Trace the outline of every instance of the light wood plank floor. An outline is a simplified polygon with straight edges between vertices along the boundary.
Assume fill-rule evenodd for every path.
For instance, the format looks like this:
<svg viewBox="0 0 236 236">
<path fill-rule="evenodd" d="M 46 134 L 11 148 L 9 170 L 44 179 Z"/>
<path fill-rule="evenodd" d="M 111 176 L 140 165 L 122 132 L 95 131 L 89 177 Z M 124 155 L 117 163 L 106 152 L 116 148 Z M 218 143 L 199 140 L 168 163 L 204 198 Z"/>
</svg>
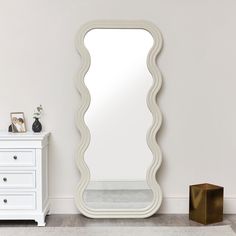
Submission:
<svg viewBox="0 0 236 236">
<path fill-rule="evenodd" d="M 78 214 L 79 215 L 74 215 L 64 214 L 66 215 L 58 214 L 54 214 L 46 217 L 47 224 L 46 227 L 61 227 L 65 226 L 70 227 L 84 227 L 105 226 L 103 227 L 110 226 L 122 226 L 126 227 L 138 226 L 148 227 L 153 226 L 203 226 L 200 224 L 195 222 L 188 219 L 188 215 L 182 214 L 158 214 L 146 219 L 90 219 Z M 17 227 L 15 226 L 24 227 L 29 227 L 36 226 L 36 223 L 33 221 L 0 221 L 0 227 Z M 236 232 L 236 215 L 224 215 L 224 220 L 222 222 L 210 225 L 231 225 L 234 231 Z"/>
</svg>

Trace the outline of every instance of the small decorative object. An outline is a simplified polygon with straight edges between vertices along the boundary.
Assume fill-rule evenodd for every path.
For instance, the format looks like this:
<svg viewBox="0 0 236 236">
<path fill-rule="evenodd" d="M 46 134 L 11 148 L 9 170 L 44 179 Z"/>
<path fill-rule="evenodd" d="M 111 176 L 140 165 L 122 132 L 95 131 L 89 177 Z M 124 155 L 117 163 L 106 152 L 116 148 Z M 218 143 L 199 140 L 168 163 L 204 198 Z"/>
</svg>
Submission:
<svg viewBox="0 0 236 236">
<path fill-rule="evenodd" d="M 36 108 L 36 110 L 33 115 L 33 117 L 35 120 L 32 126 L 32 130 L 37 133 L 42 131 L 42 125 L 39 120 L 41 117 L 41 116 L 43 109 L 41 104 L 40 106 Z"/>
<path fill-rule="evenodd" d="M 9 126 L 10 133 L 11 132 L 16 133 L 21 133 L 26 132 L 26 128 L 24 114 L 23 112 L 12 112 L 11 114 L 10 112 L 11 120 L 11 130 Z"/>
<path fill-rule="evenodd" d="M 222 221 L 223 219 L 223 191 L 224 191 L 223 187 L 218 186 L 206 183 L 203 184 L 191 185 L 189 189 L 190 193 L 189 206 L 189 219 L 190 219 L 199 223 L 206 224 L 216 223 Z"/>
<path fill-rule="evenodd" d="M 12 132 L 12 123 L 8 128 L 8 132 Z"/>
</svg>

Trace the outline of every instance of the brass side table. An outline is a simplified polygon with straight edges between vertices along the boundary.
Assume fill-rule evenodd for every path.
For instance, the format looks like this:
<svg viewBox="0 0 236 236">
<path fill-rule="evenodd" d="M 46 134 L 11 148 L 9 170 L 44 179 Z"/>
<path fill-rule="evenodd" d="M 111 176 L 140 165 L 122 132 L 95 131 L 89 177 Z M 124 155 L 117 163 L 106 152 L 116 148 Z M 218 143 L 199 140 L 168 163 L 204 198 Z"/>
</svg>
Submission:
<svg viewBox="0 0 236 236">
<path fill-rule="evenodd" d="M 202 183 L 204 184 L 191 185 L 189 189 L 189 196 L 190 194 L 189 203 L 189 219 L 204 224 L 209 224 L 219 222 L 223 220 L 223 194 L 224 188 L 222 187 L 207 183 Z"/>
</svg>

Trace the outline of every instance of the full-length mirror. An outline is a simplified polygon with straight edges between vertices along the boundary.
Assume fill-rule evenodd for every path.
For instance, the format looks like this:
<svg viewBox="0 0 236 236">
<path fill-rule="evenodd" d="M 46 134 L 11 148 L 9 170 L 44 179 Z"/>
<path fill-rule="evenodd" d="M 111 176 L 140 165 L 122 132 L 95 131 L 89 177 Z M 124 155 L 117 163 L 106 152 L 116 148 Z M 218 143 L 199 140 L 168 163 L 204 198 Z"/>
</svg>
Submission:
<svg viewBox="0 0 236 236">
<path fill-rule="evenodd" d="M 85 122 L 90 129 L 91 139 L 90 144 L 85 154 L 85 159 L 90 171 L 90 183 L 86 189 L 84 197 L 88 205 L 97 208 L 122 208 L 143 207 L 151 203 L 152 197 L 151 191 L 147 189 L 146 176 L 147 171 L 152 161 L 152 154 L 146 142 L 146 134 L 152 123 L 152 116 L 146 104 L 146 97 L 152 85 L 152 78 L 149 72 L 146 64 L 146 60 L 148 53 L 152 46 L 153 42 L 152 36 L 147 31 L 140 29 L 95 29 L 87 33 L 84 41 L 91 57 L 91 63 L 90 68 L 85 77 L 85 83 L 90 93 L 91 99 L 90 106 L 85 115 Z"/>
<path fill-rule="evenodd" d="M 112 22 L 95 22 L 85 26 L 78 34 L 78 47 L 83 62 L 78 83 L 78 88 L 81 95 L 83 104 L 78 115 L 78 127 L 81 134 L 81 143 L 77 163 L 81 173 L 81 179 L 76 198 L 76 202 L 80 210 L 86 215 L 92 217 L 145 217 L 154 213 L 159 208 L 161 200 L 161 191 L 155 179 L 155 173 L 161 162 L 160 150 L 156 142 L 156 134 L 161 122 L 161 116 L 156 101 L 156 97 L 161 81 L 160 74 L 155 64 L 156 56 L 161 46 L 161 38 L 158 30 L 151 25 L 144 22 L 128 22 Z"/>
</svg>

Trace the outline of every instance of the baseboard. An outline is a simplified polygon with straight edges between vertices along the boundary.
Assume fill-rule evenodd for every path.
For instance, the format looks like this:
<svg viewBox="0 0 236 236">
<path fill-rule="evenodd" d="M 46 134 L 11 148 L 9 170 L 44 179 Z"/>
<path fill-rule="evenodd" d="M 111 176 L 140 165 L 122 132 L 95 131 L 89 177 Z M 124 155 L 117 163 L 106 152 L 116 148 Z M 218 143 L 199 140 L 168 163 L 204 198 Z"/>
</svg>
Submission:
<svg viewBox="0 0 236 236">
<path fill-rule="evenodd" d="M 184 197 L 173 196 L 169 197 L 164 197 L 163 200 L 161 207 L 158 212 L 158 213 L 163 214 L 188 214 L 189 208 L 189 201 L 188 197 Z M 63 196 L 61 197 L 51 197 L 50 199 L 51 203 L 50 212 L 52 214 L 79 214 L 79 212 L 75 204 L 74 198 L 70 196 Z M 227 214 L 236 214 L 236 196 L 230 197 L 230 196 L 224 198 L 224 213 Z"/>
<path fill-rule="evenodd" d="M 50 200 L 51 205 L 50 208 L 50 214 L 78 214 L 80 213 L 77 208 L 75 204 L 75 202 L 74 197 L 66 196 L 62 197 L 51 197 Z"/>
</svg>

